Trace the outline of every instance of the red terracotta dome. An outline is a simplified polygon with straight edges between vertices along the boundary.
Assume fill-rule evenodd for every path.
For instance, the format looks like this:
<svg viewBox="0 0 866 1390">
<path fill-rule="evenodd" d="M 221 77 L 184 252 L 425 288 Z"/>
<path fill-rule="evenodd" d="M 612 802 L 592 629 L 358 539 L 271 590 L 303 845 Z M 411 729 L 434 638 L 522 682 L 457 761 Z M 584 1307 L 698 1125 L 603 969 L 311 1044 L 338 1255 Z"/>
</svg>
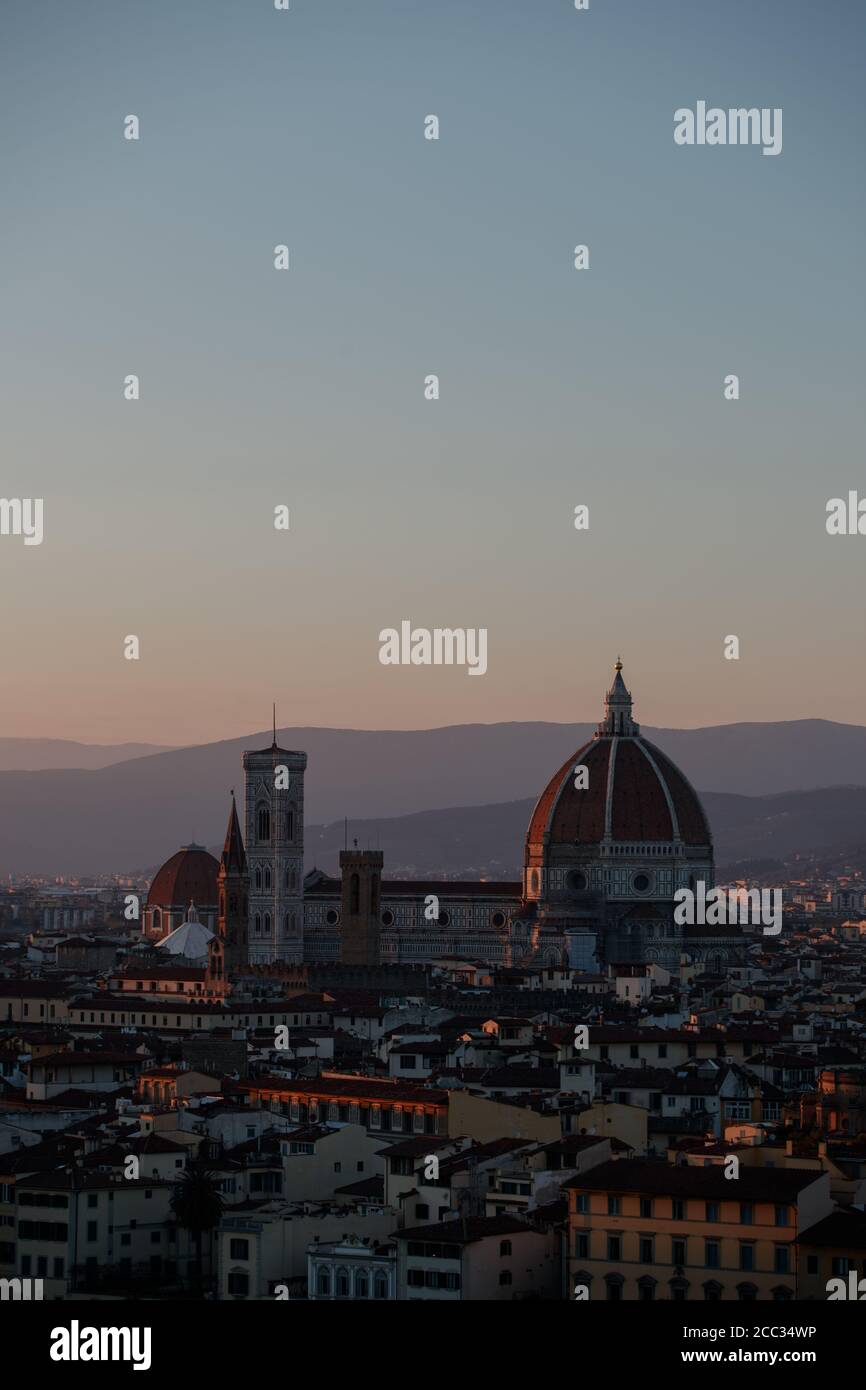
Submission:
<svg viewBox="0 0 866 1390">
<path fill-rule="evenodd" d="M 218 900 L 217 882 L 219 869 L 219 862 L 201 846 L 193 844 L 183 848 L 173 855 L 157 872 L 150 886 L 147 899 L 147 908 L 185 907 L 191 902 L 202 907 L 215 907 Z"/>
<path fill-rule="evenodd" d="M 551 845 L 592 845 L 604 842 L 678 842 L 686 846 L 710 846 L 712 837 L 699 798 L 685 777 L 662 751 L 639 735 L 639 727 L 631 718 L 631 697 L 621 677 L 621 663 L 617 663 L 615 681 L 607 697 L 607 714 L 594 739 L 582 746 L 552 777 L 534 809 L 527 833 L 527 847 L 531 854 Z M 583 764 L 588 771 L 588 787 L 575 788 L 575 768 Z"/>
</svg>

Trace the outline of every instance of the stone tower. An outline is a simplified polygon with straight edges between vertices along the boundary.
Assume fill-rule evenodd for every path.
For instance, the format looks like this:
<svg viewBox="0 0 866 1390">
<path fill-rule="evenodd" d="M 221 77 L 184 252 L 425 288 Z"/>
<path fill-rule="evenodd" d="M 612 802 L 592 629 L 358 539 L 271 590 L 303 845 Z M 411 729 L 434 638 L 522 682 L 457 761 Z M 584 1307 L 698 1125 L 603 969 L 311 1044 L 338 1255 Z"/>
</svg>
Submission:
<svg viewBox="0 0 866 1390">
<path fill-rule="evenodd" d="M 279 748 L 275 732 L 271 748 L 244 752 L 246 848 L 249 877 L 249 960 L 253 965 L 280 962 L 303 964 L 303 851 L 304 777 L 307 761 L 306 753 Z"/>
<path fill-rule="evenodd" d="M 356 846 L 340 853 L 340 865 L 342 877 L 341 929 L 341 961 L 345 964 L 378 966 L 380 962 L 380 895 L 383 855 L 382 851 L 359 851 Z"/>
</svg>

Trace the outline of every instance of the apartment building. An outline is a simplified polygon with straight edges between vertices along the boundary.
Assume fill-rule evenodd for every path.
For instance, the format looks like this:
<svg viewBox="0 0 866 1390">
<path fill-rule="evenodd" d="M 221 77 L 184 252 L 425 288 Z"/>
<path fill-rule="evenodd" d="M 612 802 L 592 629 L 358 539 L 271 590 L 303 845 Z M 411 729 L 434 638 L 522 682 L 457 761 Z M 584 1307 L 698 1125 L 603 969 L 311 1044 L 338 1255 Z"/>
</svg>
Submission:
<svg viewBox="0 0 866 1390">
<path fill-rule="evenodd" d="M 283 1162 L 284 1194 L 287 1200 L 319 1199 L 333 1197 L 341 1187 L 383 1174 L 384 1162 L 381 1153 L 381 1139 L 368 1133 L 366 1128 L 358 1124 L 326 1125 L 318 1124 L 301 1127 L 280 1138 L 279 1147 Z"/>
<path fill-rule="evenodd" d="M 227 1094 L 248 1097 L 248 1103 L 266 1106 L 288 1116 L 292 1121 L 303 1124 L 327 1121 L 359 1124 L 372 1133 L 397 1137 L 422 1134 L 444 1134 L 448 1126 L 448 1092 L 441 1089 L 402 1082 L 326 1072 L 311 1081 L 281 1077 L 262 1077 L 244 1082 L 228 1083 L 223 1087 Z"/>
<path fill-rule="evenodd" d="M 26 1064 L 27 1088 L 27 1100 L 49 1101 L 70 1091 L 111 1092 L 133 1083 L 146 1064 L 147 1058 L 139 1053 L 102 1051 L 92 1052 L 65 1050 L 41 1057 Z"/>
<path fill-rule="evenodd" d="M 610 1300 L 783 1300 L 795 1298 L 797 1286 L 797 1242 L 803 1232 L 831 1213 L 829 1175 L 809 1170 L 740 1168 L 738 1178 L 726 1178 L 724 1166 L 675 1166 L 649 1160 L 620 1160 L 601 1165 L 568 1181 L 568 1296 Z"/>
<path fill-rule="evenodd" d="M 853 1291 L 857 1301 L 866 1301 L 866 1213 L 860 1210 L 837 1210 L 805 1231 L 800 1242 L 797 1298 L 808 1300 L 825 1300 L 833 1293 L 839 1298 L 850 1299 Z M 835 1287 L 830 1284 L 837 1280 Z"/>
<path fill-rule="evenodd" d="M 276 1198 L 270 1201 L 246 1204 L 243 1208 L 233 1208 L 224 1215 L 216 1234 L 218 1299 L 223 1300 L 265 1300 L 277 1297 L 278 1286 L 284 1285 L 296 1296 L 305 1297 L 308 1268 L 308 1252 L 315 1242 L 329 1243 L 345 1241 L 351 1235 L 369 1246 L 386 1243 L 395 1224 L 395 1214 L 378 1202 L 349 1208 L 343 1203 L 290 1203 Z M 393 1276 L 387 1297 L 393 1297 Z"/>
<path fill-rule="evenodd" d="M 19 1178 L 15 1190 L 16 1220 L 16 1277 L 43 1279 L 45 1299 L 86 1296 L 86 1289 L 112 1270 L 120 1282 L 140 1273 L 169 1280 L 187 1275 L 191 1253 L 190 1234 L 177 1229 L 171 1219 L 170 1201 L 173 1183 L 155 1178 L 128 1181 L 116 1173 L 87 1172 L 74 1166 Z"/>
<path fill-rule="evenodd" d="M 449 1221 L 401 1230 L 393 1234 L 397 1245 L 397 1298 L 401 1300 L 429 1300 L 450 1302 L 478 1300 L 492 1301 L 558 1298 L 561 1277 L 555 1231 L 536 1229 L 505 1215 Z"/>
</svg>

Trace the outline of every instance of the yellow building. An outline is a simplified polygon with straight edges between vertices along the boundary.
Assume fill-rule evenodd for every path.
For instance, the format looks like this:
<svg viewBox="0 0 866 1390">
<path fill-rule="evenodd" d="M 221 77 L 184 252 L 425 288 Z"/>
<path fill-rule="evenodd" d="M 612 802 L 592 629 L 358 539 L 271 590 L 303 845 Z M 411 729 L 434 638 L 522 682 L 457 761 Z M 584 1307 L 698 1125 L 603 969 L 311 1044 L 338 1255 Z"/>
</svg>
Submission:
<svg viewBox="0 0 866 1390">
<path fill-rule="evenodd" d="M 600 1166 L 566 1183 L 569 1210 L 567 1267 L 568 1297 L 613 1300 L 784 1300 L 796 1296 L 797 1244 L 800 1233 L 832 1212 L 828 1175 L 809 1170 L 768 1170 L 740 1167 L 738 1178 L 725 1178 L 725 1167 L 674 1166 L 648 1160 L 618 1160 Z"/>
</svg>

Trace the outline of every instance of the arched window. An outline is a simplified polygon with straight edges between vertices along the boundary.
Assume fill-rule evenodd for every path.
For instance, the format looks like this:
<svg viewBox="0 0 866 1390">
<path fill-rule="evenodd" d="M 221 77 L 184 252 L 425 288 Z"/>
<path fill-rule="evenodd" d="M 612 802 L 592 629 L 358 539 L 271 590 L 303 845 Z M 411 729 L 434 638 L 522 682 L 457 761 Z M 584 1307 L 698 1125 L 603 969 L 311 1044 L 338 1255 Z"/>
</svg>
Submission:
<svg viewBox="0 0 866 1390">
<path fill-rule="evenodd" d="M 356 914 L 359 912 L 360 894 L 360 879 L 358 873 L 353 873 L 350 879 L 350 913 Z"/>
<path fill-rule="evenodd" d="M 511 1271 L 506 1270 L 500 1271 L 499 1280 L 499 1286 L 509 1286 L 513 1283 Z"/>
<path fill-rule="evenodd" d="M 532 870 L 530 877 L 530 888 L 533 893 L 537 893 L 539 889 L 539 874 L 537 870 Z"/>
<path fill-rule="evenodd" d="M 287 935 L 291 934 L 293 923 L 292 917 L 288 912 L 284 914 L 284 933 Z"/>
<path fill-rule="evenodd" d="M 343 1267 L 339 1267 L 336 1273 L 336 1298 L 348 1298 L 350 1295 L 349 1278 L 348 1270 Z"/>
<path fill-rule="evenodd" d="M 357 1299 L 369 1299 L 369 1280 L 368 1275 L 364 1270 L 359 1270 L 355 1272 L 354 1291 L 354 1297 Z"/>
<path fill-rule="evenodd" d="M 374 1275 L 374 1299 L 388 1299 L 388 1278 L 387 1273 L 383 1270 L 377 1270 Z"/>
<path fill-rule="evenodd" d="M 268 807 L 263 805 L 258 808 L 257 813 L 257 840 L 261 843 L 270 841 L 270 812 Z"/>
<path fill-rule="evenodd" d="M 331 1282 L 330 1271 L 327 1266 L 319 1266 L 317 1280 L 317 1293 L 319 1297 L 326 1298 L 330 1296 L 331 1288 Z"/>
<path fill-rule="evenodd" d="M 256 935 L 260 935 L 261 931 L 261 916 L 257 913 L 254 920 L 254 931 Z"/>
<path fill-rule="evenodd" d="M 287 811 L 285 819 L 285 839 L 290 842 L 294 840 L 294 813 L 291 811 Z"/>
<path fill-rule="evenodd" d="M 263 928 L 265 936 L 270 936 L 271 932 L 271 918 L 270 913 L 264 913 Z"/>
<path fill-rule="evenodd" d="M 740 1301 L 757 1301 L 758 1290 L 755 1285 L 748 1283 L 744 1283 L 737 1286 L 737 1293 Z"/>
<path fill-rule="evenodd" d="M 704 1296 L 706 1301 L 721 1301 L 722 1297 L 723 1289 L 722 1285 L 716 1281 L 710 1281 L 706 1282 L 703 1286 L 704 1290 Z"/>
<path fill-rule="evenodd" d="M 608 1301 L 622 1301 L 624 1280 L 621 1275 L 614 1275 L 613 1274 L 605 1276 L 606 1292 L 606 1297 Z"/>
<path fill-rule="evenodd" d="M 156 936 L 162 933 L 162 916 L 160 908 L 153 908 L 151 911 L 151 930 Z"/>
<path fill-rule="evenodd" d="M 265 891 L 270 891 L 272 885 L 271 882 L 271 873 L 270 868 L 266 867 L 264 871 L 264 887 Z"/>
<path fill-rule="evenodd" d="M 257 866 L 255 873 L 255 885 L 257 890 L 261 890 L 262 884 L 262 877 L 261 868 Z"/>
<path fill-rule="evenodd" d="M 512 1244 L 510 1240 L 502 1240 L 500 1243 L 500 1257 L 512 1256 Z"/>
</svg>

